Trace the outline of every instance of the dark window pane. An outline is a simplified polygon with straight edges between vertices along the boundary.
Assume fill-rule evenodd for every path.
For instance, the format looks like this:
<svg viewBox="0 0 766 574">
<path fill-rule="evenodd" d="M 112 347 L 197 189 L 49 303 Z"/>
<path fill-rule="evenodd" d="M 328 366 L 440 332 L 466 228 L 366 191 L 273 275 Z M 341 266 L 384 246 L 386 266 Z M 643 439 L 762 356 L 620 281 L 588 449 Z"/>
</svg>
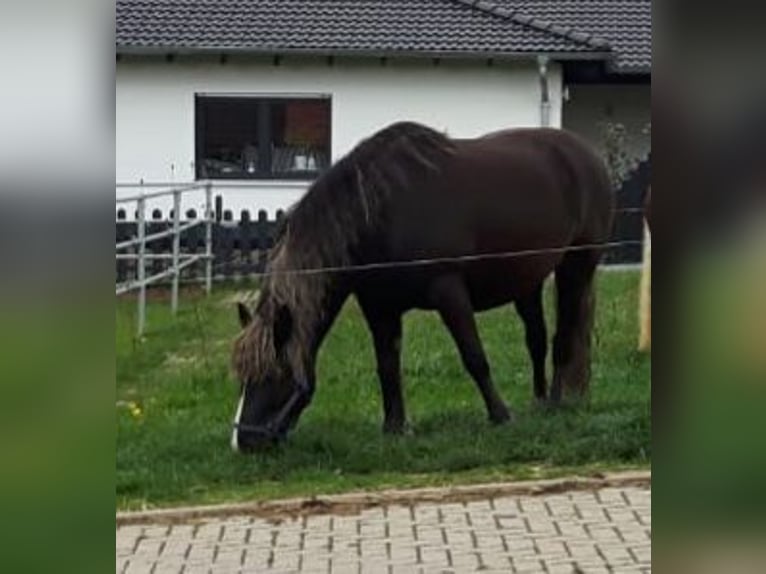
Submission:
<svg viewBox="0 0 766 574">
<path fill-rule="evenodd" d="M 285 100 L 273 102 L 271 106 L 271 116 L 272 174 L 295 174 L 315 172 L 328 167 L 330 155 L 329 145 L 330 141 L 330 102 L 324 98 L 313 100 Z"/>
<path fill-rule="evenodd" d="M 203 173 L 204 177 L 246 177 L 258 173 L 258 100 L 232 97 L 231 99 L 207 99 L 202 101 L 202 112 L 204 116 L 203 152 L 202 150 Z"/>
<path fill-rule="evenodd" d="M 330 99 L 288 99 L 200 97 L 197 106 L 197 155 L 199 163 L 198 176 L 203 178 L 312 177 L 330 164 Z"/>
</svg>

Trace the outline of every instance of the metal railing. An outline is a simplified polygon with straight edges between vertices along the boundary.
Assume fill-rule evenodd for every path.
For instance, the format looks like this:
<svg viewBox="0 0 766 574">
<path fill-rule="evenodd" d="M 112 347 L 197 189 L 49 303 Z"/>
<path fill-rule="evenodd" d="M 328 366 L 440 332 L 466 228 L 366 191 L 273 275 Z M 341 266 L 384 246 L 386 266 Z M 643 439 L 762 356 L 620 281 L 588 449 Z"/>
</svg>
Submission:
<svg viewBox="0 0 766 574">
<path fill-rule="evenodd" d="M 116 296 L 138 290 L 137 336 L 143 335 L 146 324 L 146 288 L 150 285 L 168 277 L 172 277 L 171 296 L 171 309 L 174 315 L 178 308 L 179 286 L 181 271 L 199 261 L 205 261 L 205 290 L 208 295 L 212 287 L 212 228 L 214 217 L 211 182 L 201 182 L 158 191 L 145 192 L 142 185 L 118 184 L 116 188 L 123 189 L 136 187 L 142 190 L 139 194 L 115 199 L 117 204 L 137 203 L 137 229 L 136 236 L 129 240 L 116 243 L 116 260 L 136 260 L 136 279 L 116 285 Z M 172 229 L 146 235 L 146 203 L 148 199 L 163 197 L 172 196 L 173 200 L 172 221 Z M 204 189 L 204 218 L 181 225 L 181 206 L 183 194 Z M 181 234 L 200 225 L 205 225 L 205 254 L 181 254 Z M 172 253 L 147 253 L 146 244 L 172 236 Z M 161 260 L 170 261 L 170 266 L 163 271 L 147 277 L 146 263 L 151 260 Z M 132 247 L 137 247 L 137 253 L 118 253 Z"/>
</svg>

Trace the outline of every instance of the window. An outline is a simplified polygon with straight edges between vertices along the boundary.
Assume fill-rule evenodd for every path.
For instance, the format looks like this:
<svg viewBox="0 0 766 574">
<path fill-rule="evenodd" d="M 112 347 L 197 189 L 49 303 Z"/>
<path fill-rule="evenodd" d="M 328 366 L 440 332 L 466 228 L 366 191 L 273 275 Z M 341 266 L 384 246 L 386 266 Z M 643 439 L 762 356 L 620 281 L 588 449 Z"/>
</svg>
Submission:
<svg viewBox="0 0 766 574">
<path fill-rule="evenodd" d="M 198 179 L 313 179 L 330 164 L 330 123 L 331 107 L 329 98 L 281 98 L 196 96 L 196 175 Z"/>
</svg>

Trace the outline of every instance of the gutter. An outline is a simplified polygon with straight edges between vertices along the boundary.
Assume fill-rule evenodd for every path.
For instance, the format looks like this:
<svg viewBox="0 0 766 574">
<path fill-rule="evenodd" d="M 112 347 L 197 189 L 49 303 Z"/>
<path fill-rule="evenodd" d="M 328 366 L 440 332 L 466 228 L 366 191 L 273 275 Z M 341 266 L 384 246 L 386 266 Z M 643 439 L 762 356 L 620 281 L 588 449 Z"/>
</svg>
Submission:
<svg viewBox="0 0 766 574">
<path fill-rule="evenodd" d="M 537 57 L 535 52 L 495 51 L 428 50 L 416 51 L 404 49 L 385 50 L 357 49 L 335 49 L 256 47 L 215 47 L 211 46 L 199 47 L 189 47 L 174 45 L 160 45 L 146 46 L 115 44 L 115 55 L 132 55 L 141 56 L 156 55 L 160 56 L 175 55 L 216 55 L 284 56 L 345 57 L 421 59 L 430 58 L 450 59 L 505 60 L 517 60 L 533 61 Z M 550 60 L 563 61 L 607 61 L 612 55 L 608 49 L 603 51 L 561 52 L 548 52 L 544 57 Z"/>
<path fill-rule="evenodd" d="M 538 56 L 537 60 L 540 86 L 540 127 L 550 127 L 550 114 L 551 108 L 548 69 L 548 62 L 549 60 L 547 56 Z"/>
</svg>

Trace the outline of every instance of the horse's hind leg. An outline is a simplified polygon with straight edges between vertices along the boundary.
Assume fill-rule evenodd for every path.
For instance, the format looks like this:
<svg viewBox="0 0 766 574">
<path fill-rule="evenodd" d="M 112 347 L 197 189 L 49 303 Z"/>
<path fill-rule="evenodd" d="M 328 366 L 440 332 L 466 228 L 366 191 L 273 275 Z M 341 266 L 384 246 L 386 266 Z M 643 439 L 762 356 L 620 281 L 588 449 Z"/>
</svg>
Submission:
<svg viewBox="0 0 766 574">
<path fill-rule="evenodd" d="M 525 337 L 533 368 L 534 394 L 538 401 L 546 400 L 547 385 L 545 369 L 545 364 L 547 352 L 547 333 L 543 309 L 543 283 L 530 295 L 515 302 L 516 308 L 525 326 Z"/>
<path fill-rule="evenodd" d="M 510 412 L 498 394 L 492 381 L 489 366 L 479 337 L 472 306 L 468 292 L 462 280 L 456 276 L 445 276 L 436 280 L 430 290 L 431 300 L 451 334 L 459 350 L 463 364 L 478 386 L 485 404 L 490 420 L 495 423 L 505 422 L 511 418 Z"/>
<path fill-rule="evenodd" d="M 601 255 L 595 250 L 571 251 L 567 254 L 557 268 L 555 273 L 557 304 L 557 325 L 553 343 L 553 356 L 554 372 L 550 398 L 553 405 L 560 402 L 563 391 L 579 398 L 587 394 L 590 376 L 591 333 L 592 329 L 594 308 L 593 278 Z"/>
</svg>

